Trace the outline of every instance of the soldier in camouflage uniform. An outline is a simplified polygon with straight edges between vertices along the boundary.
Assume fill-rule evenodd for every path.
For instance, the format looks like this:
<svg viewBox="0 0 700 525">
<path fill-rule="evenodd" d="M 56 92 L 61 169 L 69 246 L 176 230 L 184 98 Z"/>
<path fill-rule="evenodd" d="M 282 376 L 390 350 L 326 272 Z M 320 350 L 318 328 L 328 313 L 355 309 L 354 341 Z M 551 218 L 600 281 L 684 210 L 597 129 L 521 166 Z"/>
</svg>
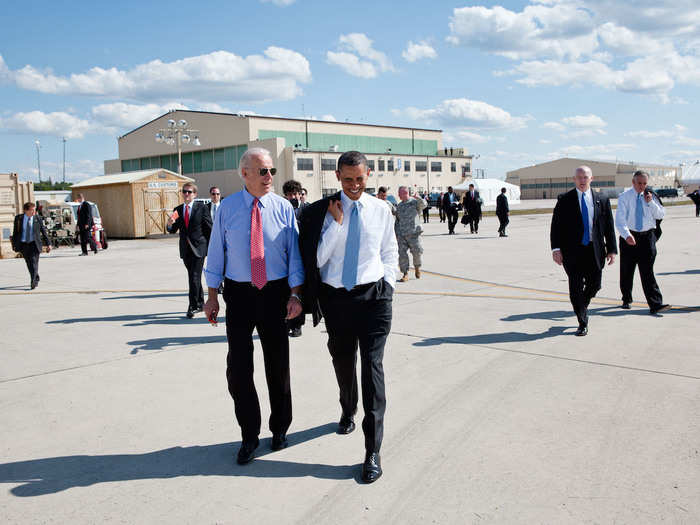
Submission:
<svg viewBox="0 0 700 525">
<path fill-rule="evenodd" d="M 425 201 L 421 197 L 409 198 L 408 190 L 404 185 L 398 188 L 398 194 L 400 201 L 397 206 L 395 228 L 398 243 L 399 255 L 399 267 L 404 276 L 397 281 L 402 282 L 408 281 L 408 273 L 409 263 L 408 250 L 410 249 L 413 259 L 413 263 L 416 278 L 420 278 L 421 255 L 423 252 L 419 237 L 422 232 L 422 227 L 418 224 L 416 220 L 421 214 L 426 205 Z"/>
</svg>

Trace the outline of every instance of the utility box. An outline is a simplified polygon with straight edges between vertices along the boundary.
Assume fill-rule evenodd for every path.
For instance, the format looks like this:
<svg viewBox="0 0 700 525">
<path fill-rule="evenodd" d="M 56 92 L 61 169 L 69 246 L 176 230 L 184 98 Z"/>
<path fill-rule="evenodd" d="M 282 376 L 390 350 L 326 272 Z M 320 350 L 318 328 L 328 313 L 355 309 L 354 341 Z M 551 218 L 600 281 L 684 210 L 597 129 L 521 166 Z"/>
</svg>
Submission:
<svg viewBox="0 0 700 525">
<path fill-rule="evenodd" d="M 14 217 L 18 214 L 23 213 L 23 205 L 27 202 L 34 202 L 34 183 L 31 181 L 20 181 L 19 176 L 15 173 L 0 173 L 0 258 L 7 258 L 16 257 L 17 255 L 12 249 L 11 238 L 14 222 Z"/>
</svg>

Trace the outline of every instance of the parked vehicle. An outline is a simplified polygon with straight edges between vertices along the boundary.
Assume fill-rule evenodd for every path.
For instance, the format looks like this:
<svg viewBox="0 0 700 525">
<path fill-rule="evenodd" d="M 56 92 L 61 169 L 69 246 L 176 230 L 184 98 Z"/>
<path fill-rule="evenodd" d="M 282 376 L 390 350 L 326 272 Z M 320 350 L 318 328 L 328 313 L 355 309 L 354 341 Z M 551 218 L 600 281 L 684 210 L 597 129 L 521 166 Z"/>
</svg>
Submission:
<svg viewBox="0 0 700 525">
<path fill-rule="evenodd" d="M 40 200 L 37 203 L 38 207 L 38 211 L 44 222 L 51 242 L 54 247 L 58 247 L 62 245 L 73 246 L 76 242 L 77 233 L 76 229 L 77 221 L 77 212 L 79 203 L 75 202 L 64 202 Z M 92 234 L 96 242 L 103 250 L 108 247 L 107 235 L 103 226 L 97 203 L 88 202 L 91 207 L 92 211 L 94 225 L 93 224 Z"/>
<path fill-rule="evenodd" d="M 665 198 L 670 198 L 677 197 L 682 195 L 682 190 L 678 188 L 660 188 L 656 189 L 652 188 L 655 193 L 660 197 Z"/>
</svg>

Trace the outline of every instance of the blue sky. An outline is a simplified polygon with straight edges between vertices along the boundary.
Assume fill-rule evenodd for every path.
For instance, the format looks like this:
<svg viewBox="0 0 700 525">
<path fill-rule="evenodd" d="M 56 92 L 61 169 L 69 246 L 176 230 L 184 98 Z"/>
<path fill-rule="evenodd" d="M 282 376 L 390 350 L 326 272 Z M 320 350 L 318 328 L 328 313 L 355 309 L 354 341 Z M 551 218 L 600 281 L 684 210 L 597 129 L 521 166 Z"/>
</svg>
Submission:
<svg viewBox="0 0 700 525">
<path fill-rule="evenodd" d="M 543 0 L 527 2 L 345 2 L 302 0 L 96 3 L 97 2 L 11 2 L 3 6 L 3 37 L 0 41 L 0 172 L 15 171 L 25 179 L 37 180 L 35 139 L 41 142 L 42 175 L 57 178 L 61 171 L 61 136 L 67 136 L 67 179 L 75 181 L 102 173 L 102 160 L 117 157 L 117 136 L 174 107 L 444 129 L 446 146 L 464 147 L 477 156 L 473 167 L 484 169 L 487 176 L 503 178 L 506 171 L 563 156 L 672 164 L 700 159 L 698 88 L 700 84 L 700 6 L 695 0 L 640 0 L 633 4 L 603 0 Z"/>
</svg>

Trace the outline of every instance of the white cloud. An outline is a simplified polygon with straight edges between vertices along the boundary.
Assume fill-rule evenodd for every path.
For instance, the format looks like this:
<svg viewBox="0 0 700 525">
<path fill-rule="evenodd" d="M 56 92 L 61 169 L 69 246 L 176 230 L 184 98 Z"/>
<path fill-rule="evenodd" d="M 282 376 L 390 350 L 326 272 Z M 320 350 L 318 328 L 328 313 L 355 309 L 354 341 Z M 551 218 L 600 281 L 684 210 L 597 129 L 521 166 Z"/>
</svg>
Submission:
<svg viewBox="0 0 700 525">
<path fill-rule="evenodd" d="M 454 9 L 450 22 L 449 42 L 504 56 L 518 62 L 510 70 L 495 73 L 515 75 L 517 82 L 529 87 L 548 86 L 590 86 L 649 96 L 664 103 L 685 103 L 683 99 L 668 95 L 677 84 L 700 86 L 700 38 L 697 31 L 700 26 L 700 4 L 688 0 L 679 2 L 670 0 L 642 0 L 632 3 L 603 0 L 532 0 L 519 13 L 502 7 L 467 7 Z"/>
<path fill-rule="evenodd" d="M 454 131 L 445 131 L 443 135 L 443 140 L 444 144 L 460 147 L 464 145 L 475 144 L 482 144 L 492 142 L 503 142 L 506 140 L 501 137 L 496 137 L 480 134 L 465 130 L 458 130 Z"/>
<path fill-rule="evenodd" d="M 416 43 L 409 41 L 406 48 L 402 53 L 402 57 L 409 62 L 415 62 L 421 59 L 432 59 L 437 58 L 437 53 L 433 47 L 425 41 L 421 41 Z"/>
<path fill-rule="evenodd" d="M 374 78 L 378 75 L 377 70 L 373 64 L 367 61 L 361 61 L 356 55 L 349 53 L 327 51 L 327 62 L 332 65 L 337 65 L 347 73 L 353 76 L 364 78 Z"/>
<path fill-rule="evenodd" d="M 449 22 L 450 34 L 447 40 L 456 45 L 462 45 L 505 56 L 515 60 L 537 57 L 575 58 L 593 53 L 599 45 L 593 30 L 595 26 L 591 13 L 575 5 L 563 2 L 549 6 L 538 4 L 526 6 L 522 12 L 515 12 L 500 6 L 489 8 L 480 6 L 455 8 Z"/>
<path fill-rule="evenodd" d="M 556 131 L 563 131 L 566 129 L 564 125 L 560 123 L 556 122 L 545 122 L 542 127 Z"/>
<path fill-rule="evenodd" d="M 465 98 L 445 100 L 432 109 L 421 109 L 413 107 L 409 107 L 403 110 L 393 110 L 394 114 L 404 114 L 414 120 L 423 120 L 447 127 L 510 129 L 517 129 L 525 127 L 530 117 L 514 117 L 508 111 L 481 101 L 470 100 Z"/>
<path fill-rule="evenodd" d="M 327 51 L 326 56 L 327 62 L 332 65 L 337 65 L 347 73 L 353 76 L 364 78 L 374 78 L 381 72 L 391 72 L 396 70 L 385 53 L 375 50 L 372 45 L 374 42 L 362 33 L 351 33 L 339 36 L 339 52 Z"/>
<path fill-rule="evenodd" d="M 625 135 L 630 137 L 637 138 L 649 139 L 658 138 L 664 138 L 672 137 L 676 134 L 671 131 L 662 130 L 656 131 L 638 130 L 640 131 L 635 131 L 626 133 Z"/>
<path fill-rule="evenodd" d="M 262 4 L 263 3 L 271 3 L 278 6 L 283 7 L 289 6 L 295 2 L 295 0 L 260 0 Z"/>
<path fill-rule="evenodd" d="M 137 105 L 118 102 L 119 103 L 104 104 L 98 105 L 92 108 L 91 113 L 93 119 L 98 123 L 106 128 L 117 129 L 131 129 L 139 126 L 163 114 L 172 109 L 189 109 L 185 106 L 177 103 L 170 103 L 162 105 L 154 104 Z"/>
<path fill-rule="evenodd" d="M 311 78 L 309 62 L 301 53 L 282 48 L 270 46 L 260 55 L 241 57 L 226 51 L 216 51 L 208 54 L 185 58 L 167 63 L 157 60 L 138 65 L 129 70 L 95 67 L 84 73 L 74 73 L 67 76 L 56 75 L 51 70 L 41 71 L 28 64 L 19 70 L 8 70 L 0 55 L 0 75 L 23 89 L 51 94 L 104 96 L 148 100 L 167 100 L 171 98 L 202 101 L 223 100 L 257 102 L 292 99 L 301 93 L 300 84 L 309 82 Z"/>
<path fill-rule="evenodd" d="M 636 144 L 622 143 L 616 144 L 600 144 L 584 146 L 578 145 L 571 145 L 550 153 L 549 156 L 553 158 L 566 157 L 580 157 L 585 156 L 600 159 L 602 158 L 607 159 L 618 156 L 618 154 L 632 150 L 637 149 Z"/>
<path fill-rule="evenodd" d="M 580 128 L 593 129 L 605 127 L 608 124 L 600 117 L 590 113 L 589 115 L 577 116 L 563 118 L 562 122 L 566 125 L 573 128 Z"/>
<path fill-rule="evenodd" d="M 30 112 L 19 112 L 0 119 L 0 129 L 10 132 L 43 135 L 50 135 L 60 137 L 64 136 L 70 139 L 75 139 L 82 138 L 91 131 L 92 126 L 90 122 L 65 112 L 57 112 L 45 113 L 41 111 L 32 111 Z"/>
</svg>

